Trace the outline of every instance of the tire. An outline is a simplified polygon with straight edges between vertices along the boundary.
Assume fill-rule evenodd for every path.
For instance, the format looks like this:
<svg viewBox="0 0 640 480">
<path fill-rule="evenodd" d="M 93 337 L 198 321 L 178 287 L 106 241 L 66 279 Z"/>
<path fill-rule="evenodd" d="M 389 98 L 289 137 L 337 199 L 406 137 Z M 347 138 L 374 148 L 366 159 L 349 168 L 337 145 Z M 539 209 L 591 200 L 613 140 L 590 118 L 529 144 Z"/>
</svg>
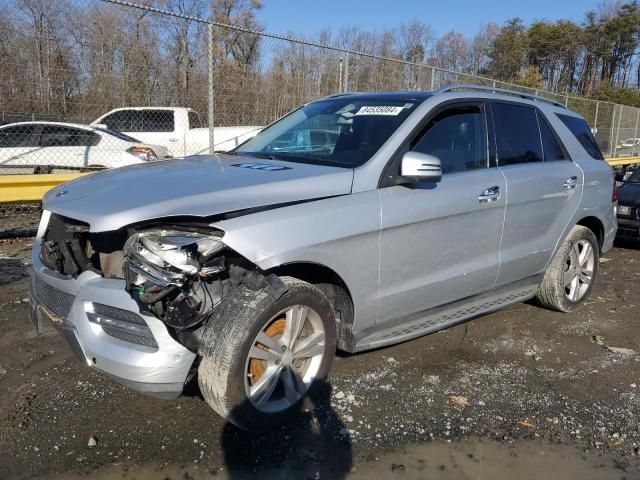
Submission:
<svg viewBox="0 0 640 480">
<path fill-rule="evenodd" d="M 555 255 L 547 269 L 536 297 L 537 301 L 541 306 L 555 311 L 568 313 L 578 310 L 589 296 L 598 273 L 599 259 L 599 245 L 595 235 L 590 229 L 582 226 L 574 226 Z M 585 255 L 585 264 L 589 267 L 585 269 L 580 268 L 580 253 L 587 244 L 591 250 L 592 254 L 589 261 Z M 573 283 L 566 284 L 570 279 L 574 277 L 578 275 L 576 287 Z M 578 259 L 578 265 L 574 265 L 574 259 Z M 591 269 L 591 275 L 584 274 Z M 587 285 L 586 278 L 590 278 Z"/>
<path fill-rule="evenodd" d="M 198 379 L 202 395 L 212 409 L 239 428 L 256 431 L 265 430 L 286 422 L 298 414 L 305 396 L 312 393 L 328 376 L 336 349 L 336 336 L 335 315 L 329 299 L 317 288 L 310 284 L 291 277 L 281 277 L 288 290 L 279 298 L 275 299 L 265 290 L 256 291 L 244 285 L 238 286 L 230 296 L 221 304 L 217 315 L 211 319 L 203 337 L 201 352 L 202 359 L 198 369 Z M 324 349 L 320 344 L 313 348 L 323 352 L 320 356 L 298 359 L 292 357 L 296 346 L 303 350 L 303 342 L 316 334 L 318 339 L 320 329 L 324 334 Z M 288 312 L 298 312 L 301 319 L 304 311 L 303 327 L 297 335 L 295 346 L 285 347 L 287 327 L 295 323 L 289 321 Z M 262 397 L 258 393 L 249 395 L 250 388 L 260 392 L 259 385 L 272 384 L 267 382 L 259 383 L 264 375 L 264 380 L 277 378 L 270 397 L 265 401 L 269 387 L 264 387 Z M 269 349 L 256 340 L 259 334 L 266 334 L 273 348 Z M 276 345 L 282 350 L 279 361 L 275 353 L 276 349 L 272 342 L 280 342 Z M 270 358 L 262 360 L 252 356 L 256 352 Z M 301 370 L 302 374 L 289 377 L 288 372 Z M 282 374 L 267 374 L 276 371 L 280 366 Z M 294 385 L 294 390 L 284 389 L 286 385 Z M 302 395 L 293 402 L 294 393 Z"/>
</svg>

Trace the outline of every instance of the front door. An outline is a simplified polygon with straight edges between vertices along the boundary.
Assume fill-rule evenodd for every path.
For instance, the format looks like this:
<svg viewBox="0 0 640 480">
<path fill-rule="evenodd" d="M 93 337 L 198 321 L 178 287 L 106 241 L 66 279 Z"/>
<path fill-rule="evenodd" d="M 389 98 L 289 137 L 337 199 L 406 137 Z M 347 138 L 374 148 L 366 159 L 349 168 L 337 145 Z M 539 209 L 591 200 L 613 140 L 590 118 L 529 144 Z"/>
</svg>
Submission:
<svg viewBox="0 0 640 480">
<path fill-rule="evenodd" d="M 499 263 L 499 251 L 505 208 L 506 181 L 498 168 L 490 166 L 486 115 L 484 103 L 455 105 L 439 110 L 406 148 L 435 156 L 441 160 L 443 171 L 442 181 L 436 184 L 380 188 L 381 202 L 381 224 L 380 311 L 378 321 L 382 323 L 407 316 L 490 290 L 495 284 Z"/>
</svg>

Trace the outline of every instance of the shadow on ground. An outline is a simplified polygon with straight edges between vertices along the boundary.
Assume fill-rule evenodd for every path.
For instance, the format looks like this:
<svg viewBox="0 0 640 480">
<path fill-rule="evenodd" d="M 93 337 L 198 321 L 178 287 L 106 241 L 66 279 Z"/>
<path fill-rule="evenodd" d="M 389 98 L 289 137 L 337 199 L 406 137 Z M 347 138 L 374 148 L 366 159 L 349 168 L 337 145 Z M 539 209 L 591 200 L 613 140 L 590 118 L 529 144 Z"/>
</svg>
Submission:
<svg viewBox="0 0 640 480">
<path fill-rule="evenodd" d="M 339 480 L 346 476 L 352 465 L 352 454 L 351 441 L 348 430 L 331 407 L 331 386 L 323 382 L 314 388 L 315 392 L 304 407 L 302 415 L 292 423 L 273 432 L 255 433 L 246 432 L 227 422 L 222 430 L 221 445 L 228 477 L 232 479 L 243 479 L 260 472 L 260 478 L 298 478 L 311 479 L 328 478 Z M 238 408 L 239 412 L 247 407 L 243 405 Z"/>
</svg>

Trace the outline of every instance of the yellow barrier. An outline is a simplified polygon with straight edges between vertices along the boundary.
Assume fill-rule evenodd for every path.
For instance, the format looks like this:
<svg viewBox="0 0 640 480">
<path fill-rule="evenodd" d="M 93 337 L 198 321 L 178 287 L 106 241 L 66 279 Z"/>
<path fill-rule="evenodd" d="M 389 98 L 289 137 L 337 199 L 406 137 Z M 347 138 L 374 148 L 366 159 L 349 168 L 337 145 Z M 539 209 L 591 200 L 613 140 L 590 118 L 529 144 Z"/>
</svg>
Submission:
<svg viewBox="0 0 640 480">
<path fill-rule="evenodd" d="M 38 174 L 16 175 L 0 175 L 0 203 L 10 203 L 33 202 L 41 201 L 45 193 L 58 185 L 87 174 L 88 173 L 58 174 Z"/>
<path fill-rule="evenodd" d="M 607 163 L 612 166 L 619 166 L 640 163 L 640 157 L 636 156 L 634 157 L 628 157 L 608 158 L 606 159 Z"/>
<path fill-rule="evenodd" d="M 36 202 L 41 201 L 45 193 L 58 185 L 84 175 L 91 172 L 84 172 L 82 173 L 58 174 L 37 174 L 15 175 L 0 175 L 0 204 L 28 202 Z M 609 165 L 613 166 L 626 165 L 640 163 L 640 156 L 634 157 L 610 158 L 605 159 Z"/>
</svg>

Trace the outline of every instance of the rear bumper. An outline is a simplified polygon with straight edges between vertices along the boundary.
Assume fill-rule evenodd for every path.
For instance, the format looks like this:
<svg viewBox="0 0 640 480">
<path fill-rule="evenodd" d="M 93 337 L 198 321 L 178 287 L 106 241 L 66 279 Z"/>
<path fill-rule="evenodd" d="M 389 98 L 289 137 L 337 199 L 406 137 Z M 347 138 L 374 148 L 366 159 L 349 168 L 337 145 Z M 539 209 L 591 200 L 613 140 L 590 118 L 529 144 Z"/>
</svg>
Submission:
<svg viewBox="0 0 640 480">
<path fill-rule="evenodd" d="M 103 278 L 92 272 L 85 272 L 75 279 L 64 277 L 46 268 L 39 259 L 40 242 L 36 241 L 32 257 L 34 271 L 31 285 L 30 300 L 30 315 L 37 331 L 42 323 L 49 321 L 62 333 L 77 358 L 88 366 L 107 375 L 117 382 L 142 393 L 163 398 L 175 398 L 181 394 L 196 355 L 172 338 L 164 324 L 157 318 L 142 314 L 137 305 L 125 290 L 123 280 Z M 158 346 L 154 348 L 129 342 L 108 335 L 101 326 L 90 322 L 87 316 L 87 305 L 91 302 L 96 302 L 136 313 L 147 323 Z"/>
</svg>

